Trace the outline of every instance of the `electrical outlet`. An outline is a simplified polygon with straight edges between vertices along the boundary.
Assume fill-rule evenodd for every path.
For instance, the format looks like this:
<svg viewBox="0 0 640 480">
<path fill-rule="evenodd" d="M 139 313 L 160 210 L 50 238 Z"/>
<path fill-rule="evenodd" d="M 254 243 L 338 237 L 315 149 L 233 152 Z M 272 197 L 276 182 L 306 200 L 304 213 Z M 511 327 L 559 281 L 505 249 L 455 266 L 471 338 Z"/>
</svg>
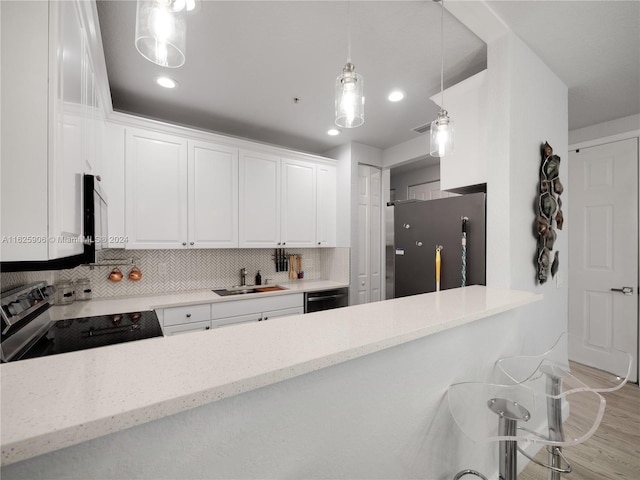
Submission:
<svg viewBox="0 0 640 480">
<path fill-rule="evenodd" d="M 165 263 L 159 263 L 158 266 L 158 275 L 162 277 L 165 277 L 167 274 L 167 264 Z"/>
</svg>

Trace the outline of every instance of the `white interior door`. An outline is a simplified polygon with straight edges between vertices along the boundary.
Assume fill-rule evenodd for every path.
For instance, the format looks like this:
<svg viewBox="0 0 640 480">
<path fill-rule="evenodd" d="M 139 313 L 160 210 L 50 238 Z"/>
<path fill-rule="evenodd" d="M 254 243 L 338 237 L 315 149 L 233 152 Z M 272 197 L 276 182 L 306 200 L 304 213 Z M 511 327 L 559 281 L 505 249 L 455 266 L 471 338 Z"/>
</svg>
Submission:
<svg viewBox="0 0 640 480">
<path fill-rule="evenodd" d="M 369 200 L 370 206 L 370 228 L 369 232 L 370 240 L 370 256 L 369 260 L 370 264 L 370 301 L 374 302 L 382 300 L 382 241 L 381 232 L 382 198 L 382 170 L 370 167 L 370 196 Z"/>
<path fill-rule="evenodd" d="M 381 229 L 382 199 L 382 173 L 380 169 L 363 165 L 358 165 L 358 245 L 355 254 L 357 259 L 355 267 L 357 272 L 355 294 L 351 303 L 359 304 L 382 300 L 382 233 Z"/>
<path fill-rule="evenodd" d="M 569 330 L 577 340 L 569 346 L 569 355 L 572 360 L 609 371 L 614 369 L 607 361 L 606 348 L 613 348 L 629 352 L 634 357 L 631 378 L 637 381 L 638 336 L 638 139 L 631 139 L 582 149 L 569 154 L 569 179 L 570 191 L 569 236 L 571 244 L 569 251 Z M 631 287 L 632 295 L 613 290 Z"/>
</svg>

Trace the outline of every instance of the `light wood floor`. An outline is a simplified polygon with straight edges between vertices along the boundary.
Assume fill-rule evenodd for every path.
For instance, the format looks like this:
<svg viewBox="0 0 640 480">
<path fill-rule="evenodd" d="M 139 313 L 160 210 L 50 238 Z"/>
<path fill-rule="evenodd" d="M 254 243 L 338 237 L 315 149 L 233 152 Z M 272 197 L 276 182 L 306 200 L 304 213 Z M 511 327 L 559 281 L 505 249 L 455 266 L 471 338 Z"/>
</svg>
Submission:
<svg viewBox="0 0 640 480">
<path fill-rule="evenodd" d="M 562 451 L 573 467 L 573 472 L 561 478 L 569 480 L 640 480 L 640 388 L 635 384 L 627 384 L 616 392 L 602 394 L 607 401 L 604 417 L 596 433 L 583 444 L 566 448 Z M 547 480 L 548 476 L 547 470 L 530 462 L 519 476 L 517 480 Z M 573 363 L 572 370 L 587 375 L 598 375 L 598 371 L 585 366 Z M 546 462 L 546 451 L 544 447 L 535 459 Z"/>
</svg>

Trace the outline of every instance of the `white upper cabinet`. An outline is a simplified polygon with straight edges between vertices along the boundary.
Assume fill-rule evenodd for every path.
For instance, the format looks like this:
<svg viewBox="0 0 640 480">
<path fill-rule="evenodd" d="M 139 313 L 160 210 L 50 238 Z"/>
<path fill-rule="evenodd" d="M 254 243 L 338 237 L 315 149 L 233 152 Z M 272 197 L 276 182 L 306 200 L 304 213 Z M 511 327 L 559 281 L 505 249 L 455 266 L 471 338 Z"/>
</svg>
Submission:
<svg viewBox="0 0 640 480">
<path fill-rule="evenodd" d="M 2 233 L 6 241 L 2 246 L 2 261 L 45 261 L 83 253 L 82 174 L 86 172 L 85 161 L 89 151 L 93 151 L 92 159 L 96 158 L 99 122 L 88 118 L 103 118 L 96 110 L 95 80 L 88 45 L 83 2 L 68 1 L 64 2 L 0 2 L 2 27 L 2 175 Z M 93 108 L 90 112 L 87 101 L 92 102 Z M 93 91 L 89 97 L 87 87 Z"/>
<path fill-rule="evenodd" d="M 336 202 L 336 166 L 310 161 L 279 157 L 262 153 L 240 151 L 240 247 L 266 248 L 277 247 L 286 247 L 309 248 L 320 246 L 335 246 Z"/>
<path fill-rule="evenodd" d="M 81 242 L 76 241 L 83 233 L 82 192 L 83 154 L 86 146 L 83 142 L 83 131 L 86 112 L 83 105 L 83 92 L 85 36 L 76 4 L 72 2 L 60 2 L 51 10 L 51 35 L 57 37 L 60 48 L 56 52 L 58 57 L 55 63 L 59 65 L 52 87 L 52 93 L 54 121 L 51 126 L 54 135 L 52 163 L 53 167 L 49 175 L 51 189 L 49 197 L 49 211 L 50 233 L 57 240 L 49 243 L 49 258 L 58 258 L 82 253 L 84 248 Z M 71 240 L 67 242 L 62 239 Z"/>
<path fill-rule="evenodd" d="M 154 249 L 181 248 L 187 246 L 187 143 L 185 139 L 164 134 L 136 129 L 127 129 L 126 136 L 125 169 L 126 200 L 125 211 L 125 227 L 128 240 L 125 248 Z"/>
<path fill-rule="evenodd" d="M 291 247 L 316 247 L 316 164 L 297 160 L 283 159 L 281 165 L 282 172 L 281 207 L 281 244 Z"/>
<path fill-rule="evenodd" d="M 316 245 L 322 247 L 334 247 L 336 244 L 336 225 L 337 213 L 336 209 L 337 185 L 337 169 L 335 165 L 321 164 L 317 164 L 317 172 L 316 176 L 317 180 L 316 195 L 317 200 L 316 211 Z"/>
<path fill-rule="evenodd" d="M 233 248 L 238 246 L 238 149 L 140 129 L 126 128 L 125 165 L 125 235 L 127 239 L 126 249 L 219 248 Z"/>
<path fill-rule="evenodd" d="M 203 248 L 230 248 L 238 246 L 238 150 L 233 148 L 189 140 L 188 173 L 189 246 Z"/>
<path fill-rule="evenodd" d="M 444 92 L 445 107 L 454 123 L 454 151 L 440 162 L 441 184 L 441 190 L 454 190 L 486 183 L 487 175 L 487 158 L 488 154 L 486 113 L 488 108 L 487 89 L 487 74 L 485 70 L 451 87 Z M 440 102 L 440 95 L 435 95 L 431 98 L 436 104 Z"/>
<path fill-rule="evenodd" d="M 239 194 L 239 247 L 268 248 L 281 245 L 280 234 L 280 158 L 269 154 L 245 151 L 240 151 Z"/>
</svg>

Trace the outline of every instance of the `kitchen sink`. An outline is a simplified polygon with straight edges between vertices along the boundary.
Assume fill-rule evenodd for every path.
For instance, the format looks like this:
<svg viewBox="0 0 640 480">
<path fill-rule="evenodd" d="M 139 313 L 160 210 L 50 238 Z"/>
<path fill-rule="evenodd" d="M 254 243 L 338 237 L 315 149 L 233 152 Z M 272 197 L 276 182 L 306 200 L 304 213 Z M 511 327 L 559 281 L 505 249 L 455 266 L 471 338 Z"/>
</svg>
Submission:
<svg viewBox="0 0 640 480">
<path fill-rule="evenodd" d="M 282 290 L 286 290 L 286 288 L 276 285 L 269 285 L 265 286 L 246 286 L 232 287 L 224 289 L 217 289 L 211 290 L 215 293 L 221 296 L 241 295 L 245 294 L 258 293 L 262 293 Z"/>
</svg>

